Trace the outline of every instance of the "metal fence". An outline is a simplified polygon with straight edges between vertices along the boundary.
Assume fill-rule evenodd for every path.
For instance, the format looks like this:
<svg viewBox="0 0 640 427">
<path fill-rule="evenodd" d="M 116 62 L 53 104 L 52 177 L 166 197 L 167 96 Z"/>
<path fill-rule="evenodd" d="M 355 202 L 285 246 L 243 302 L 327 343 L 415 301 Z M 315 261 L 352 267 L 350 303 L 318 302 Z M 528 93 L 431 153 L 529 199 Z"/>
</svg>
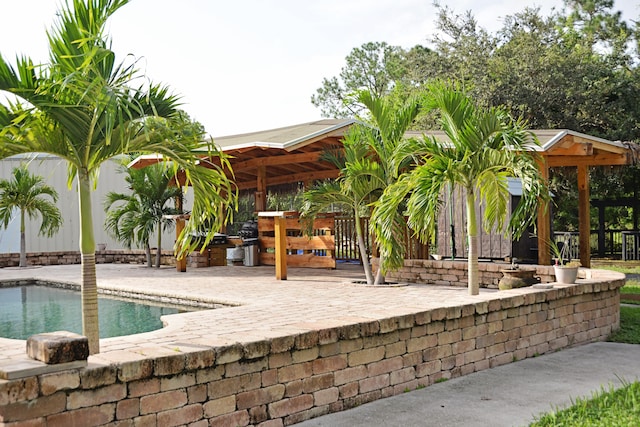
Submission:
<svg viewBox="0 0 640 427">
<path fill-rule="evenodd" d="M 636 231 L 607 229 L 603 232 L 602 247 L 600 247 L 600 238 L 598 230 L 591 230 L 590 235 L 590 252 L 593 258 L 614 258 L 626 260 L 639 259 L 639 244 L 640 240 L 638 236 L 640 232 Z M 554 232 L 554 238 L 556 242 L 561 242 L 568 241 L 570 249 L 570 256 L 575 259 L 579 258 L 579 232 Z"/>
</svg>

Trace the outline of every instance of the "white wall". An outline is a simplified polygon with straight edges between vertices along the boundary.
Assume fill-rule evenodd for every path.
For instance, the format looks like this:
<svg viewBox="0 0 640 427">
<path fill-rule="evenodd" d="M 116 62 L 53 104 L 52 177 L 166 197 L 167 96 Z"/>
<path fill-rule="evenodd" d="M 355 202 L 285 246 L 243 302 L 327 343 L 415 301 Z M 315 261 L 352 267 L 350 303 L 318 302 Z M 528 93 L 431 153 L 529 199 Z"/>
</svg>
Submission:
<svg viewBox="0 0 640 427">
<path fill-rule="evenodd" d="M 31 173 L 43 176 L 48 185 L 52 186 L 60 193 L 57 205 L 63 215 L 64 223 L 59 232 L 50 238 L 37 235 L 41 223 L 39 218 L 34 221 L 27 220 L 26 231 L 26 252 L 39 252 L 79 250 L 79 206 L 75 180 L 70 190 L 67 184 L 67 165 L 65 161 L 57 157 L 48 155 L 39 154 L 26 157 L 16 157 L 0 160 L 0 179 L 7 179 L 11 177 L 13 168 L 18 167 L 21 162 L 28 162 Z M 123 249 L 122 245 L 109 236 L 104 230 L 105 213 L 103 204 L 106 194 L 111 191 L 127 193 L 125 175 L 118 172 L 118 161 L 107 161 L 102 165 L 99 176 L 97 189 L 93 193 L 92 201 L 94 227 L 96 243 L 107 243 L 107 249 Z M 19 218 L 16 216 L 7 230 L 0 228 L 0 253 L 19 252 Z M 175 230 L 163 235 L 163 249 L 172 249 L 175 238 Z M 187 199 L 192 196 L 192 192 L 187 192 Z M 155 237 L 150 244 L 154 247 Z M 185 208 L 189 208 L 190 204 L 185 203 Z"/>
</svg>

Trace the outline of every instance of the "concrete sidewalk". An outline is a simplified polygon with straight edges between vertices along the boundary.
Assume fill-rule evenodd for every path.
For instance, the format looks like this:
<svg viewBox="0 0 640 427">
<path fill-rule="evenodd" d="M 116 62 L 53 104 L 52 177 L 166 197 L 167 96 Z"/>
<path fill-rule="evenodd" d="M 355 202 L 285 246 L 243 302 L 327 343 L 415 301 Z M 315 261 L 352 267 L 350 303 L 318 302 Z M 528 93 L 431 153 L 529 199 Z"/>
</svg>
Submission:
<svg viewBox="0 0 640 427">
<path fill-rule="evenodd" d="M 592 393 L 613 385 L 618 388 L 623 381 L 630 382 L 640 379 L 640 345 L 601 342 L 590 344 L 485 370 L 396 396 L 375 401 L 349 410 L 320 417 L 295 425 L 301 427 L 331 426 L 336 427 L 370 426 L 473 427 L 526 426 L 539 414 L 570 405 L 572 400 L 581 397 L 591 397 Z"/>
</svg>

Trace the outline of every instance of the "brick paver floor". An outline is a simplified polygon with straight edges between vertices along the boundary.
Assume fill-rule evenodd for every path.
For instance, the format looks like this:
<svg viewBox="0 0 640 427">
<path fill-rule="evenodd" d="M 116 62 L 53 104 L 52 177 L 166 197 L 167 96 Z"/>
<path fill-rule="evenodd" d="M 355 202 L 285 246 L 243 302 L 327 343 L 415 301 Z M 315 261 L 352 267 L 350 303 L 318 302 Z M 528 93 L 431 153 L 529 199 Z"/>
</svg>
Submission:
<svg viewBox="0 0 640 427">
<path fill-rule="evenodd" d="M 101 340 L 101 354 L 90 357 L 89 363 L 109 363 L 139 358 L 141 353 L 150 357 L 176 351 L 181 348 L 223 345 L 233 343 L 245 343 L 340 325 L 345 325 L 419 312 L 434 308 L 471 303 L 501 297 L 493 290 L 482 289 L 479 296 L 468 296 L 466 288 L 419 285 L 370 287 L 352 283 L 364 277 L 360 266 L 342 265 L 336 270 L 289 268 L 287 281 L 276 281 L 274 268 L 266 266 L 254 267 L 231 266 L 190 269 L 183 274 L 170 267 L 155 269 L 137 265 L 101 264 L 97 266 L 98 284 L 100 288 L 144 293 L 227 304 L 231 307 L 164 316 L 166 327 L 153 332 Z M 0 280 L 35 278 L 80 283 L 80 265 L 0 269 Z M 0 338 L 0 360 L 25 358 L 25 341 Z M 509 292 L 535 292 L 535 289 L 507 291 Z"/>
</svg>

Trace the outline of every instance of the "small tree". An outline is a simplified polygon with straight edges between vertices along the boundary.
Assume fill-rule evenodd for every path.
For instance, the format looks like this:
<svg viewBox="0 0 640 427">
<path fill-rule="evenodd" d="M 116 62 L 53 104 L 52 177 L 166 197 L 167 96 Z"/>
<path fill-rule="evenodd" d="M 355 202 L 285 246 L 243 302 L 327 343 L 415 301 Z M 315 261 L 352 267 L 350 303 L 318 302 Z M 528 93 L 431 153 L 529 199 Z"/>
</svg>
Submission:
<svg viewBox="0 0 640 427">
<path fill-rule="evenodd" d="M 370 265 L 361 218 L 369 216 L 370 209 L 369 204 L 374 201 L 384 179 L 381 175 L 382 170 L 377 163 L 370 158 L 371 152 L 366 142 L 361 136 L 358 127 L 353 127 L 345 136 L 343 140 L 343 150 L 330 150 L 323 155 L 323 159 L 329 161 L 340 168 L 341 174 L 336 180 L 321 182 L 304 193 L 304 204 L 302 210 L 302 216 L 304 220 L 313 218 L 318 214 L 335 208 L 354 214 L 356 237 L 367 284 L 372 285 L 375 281 Z"/>
<path fill-rule="evenodd" d="M 183 197 L 181 188 L 172 184 L 173 176 L 164 164 L 158 164 L 139 169 L 123 168 L 127 175 L 125 179 L 132 193 L 128 194 L 113 192 L 109 192 L 104 203 L 105 211 L 107 215 L 105 222 L 106 230 L 115 238 L 129 248 L 134 244 L 144 247 L 148 266 L 152 266 L 150 239 L 153 232 L 157 232 L 156 268 L 160 268 L 162 241 L 162 232 L 172 226 L 174 222 L 164 216 L 178 213 L 176 209 L 168 204 L 175 199 Z"/>
<path fill-rule="evenodd" d="M 468 285 L 470 295 L 479 294 L 478 265 L 478 222 L 476 218 L 476 200 L 484 204 L 483 226 L 487 231 L 496 226 L 498 230 L 506 231 L 509 195 L 507 181 L 509 177 L 520 178 L 524 194 L 508 222 L 508 229 L 512 231 L 515 239 L 535 221 L 539 199 L 548 199 L 546 184 L 540 175 L 532 148 L 537 144 L 533 133 L 527 130 L 522 122 L 514 121 L 504 110 L 493 108 L 485 109 L 477 106 L 459 87 L 435 82 L 427 88 L 426 106 L 438 112 L 441 126 L 449 141 L 425 136 L 420 142 L 408 141 L 406 146 L 398 152 L 412 152 L 411 144 L 418 144 L 421 152 L 426 152 L 419 165 L 401 175 L 396 183 L 387 188 L 380 200 L 372 218 L 372 223 L 378 232 L 382 254 L 390 254 L 384 268 L 396 268 L 402 265 L 403 255 L 396 253 L 395 236 L 391 221 L 405 202 L 409 225 L 424 242 L 435 232 L 441 197 L 448 185 L 460 186 L 466 193 L 468 248 Z"/>
<path fill-rule="evenodd" d="M 45 184 L 41 176 L 32 175 L 24 164 L 12 170 L 12 180 L 0 180 L 0 221 L 6 229 L 13 217 L 14 210 L 18 209 L 20 213 L 20 250 L 19 267 L 27 267 L 26 251 L 25 224 L 26 214 L 31 219 L 41 216 L 42 220 L 38 235 L 50 237 L 57 232 L 62 224 L 62 216 L 56 205 L 58 195 L 55 189 Z M 46 196 L 50 197 L 52 201 L 48 200 Z"/>
<path fill-rule="evenodd" d="M 415 119 L 420 109 L 416 99 L 410 98 L 398 106 L 391 97 L 380 97 L 370 91 L 361 91 L 357 93 L 357 101 L 366 107 L 367 123 L 358 123 L 353 126 L 344 142 L 345 148 L 345 160 L 341 179 L 334 185 L 327 184 L 315 194 L 307 192 L 307 202 L 314 204 L 318 203 L 331 204 L 329 197 L 347 207 L 357 216 L 370 214 L 371 210 L 375 211 L 378 198 L 387 187 L 395 182 L 399 171 L 410 156 L 404 156 L 401 160 L 397 152 L 406 132 Z M 400 212 L 396 214 L 388 218 L 395 232 L 393 245 L 401 246 L 403 242 L 396 237 L 404 234 L 406 224 Z M 375 285 L 384 284 L 383 268 L 379 268 L 373 281 Z M 364 265 L 367 266 L 367 256 L 363 240 L 359 245 Z M 378 229 L 371 226 L 370 229 L 377 240 Z M 386 254 L 381 254 L 380 265 L 384 265 L 383 258 Z M 306 211 L 311 212 L 314 210 L 307 205 Z M 361 225 L 356 218 L 356 228 Z M 373 279 L 367 275 L 368 282 Z M 398 253 L 397 249 L 389 253 Z M 361 231 L 359 238 L 364 237 Z"/>
<path fill-rule="evenodd" d="M 18 103 L 7 108 L 0 103 L 0 159 L 19 154 L 38 152 L 55 155 L 68 162 L 69 186 L 76 180 L 79 199 L 79 211 L 81 270 L 81 291 L 83 334 L 88 337 L 90 354 L 99 353 L 99 333 L 95 244 L 91 198 L 91 191 L 96 185 L 101 165 L 107 160 L 131 153 L 160 155 L 194 192 L 192 218 L 185 226 L 176 243 L 176 254 L 181 257 L 200 246 L 192 234 L 204 220 L 209 220 L 212 226 L 205 237 L 205 244 L 213 239 L 215 233 L 232 217 L 236 202 L 236 190 L 224 171 L 231 169 L 227 157 L 209 140 L 203 141 L 199 135 L 182 131 L 177 98 L 167 86 L 149 83 L 134 63 L 116 61 L 107 32 L 107 20 L 130 0 L 69 0 L 61 6 L 56 23 L 48 34 L 50 59 L 47 64 L 35 65 L 27 56 L 18 58 L 15 68 L 0 54 L 0 89 L 18 97 Z M 219 162 L 208 161 L 212 169 L 199 166 L 202 156 Z"/>
</svg>

